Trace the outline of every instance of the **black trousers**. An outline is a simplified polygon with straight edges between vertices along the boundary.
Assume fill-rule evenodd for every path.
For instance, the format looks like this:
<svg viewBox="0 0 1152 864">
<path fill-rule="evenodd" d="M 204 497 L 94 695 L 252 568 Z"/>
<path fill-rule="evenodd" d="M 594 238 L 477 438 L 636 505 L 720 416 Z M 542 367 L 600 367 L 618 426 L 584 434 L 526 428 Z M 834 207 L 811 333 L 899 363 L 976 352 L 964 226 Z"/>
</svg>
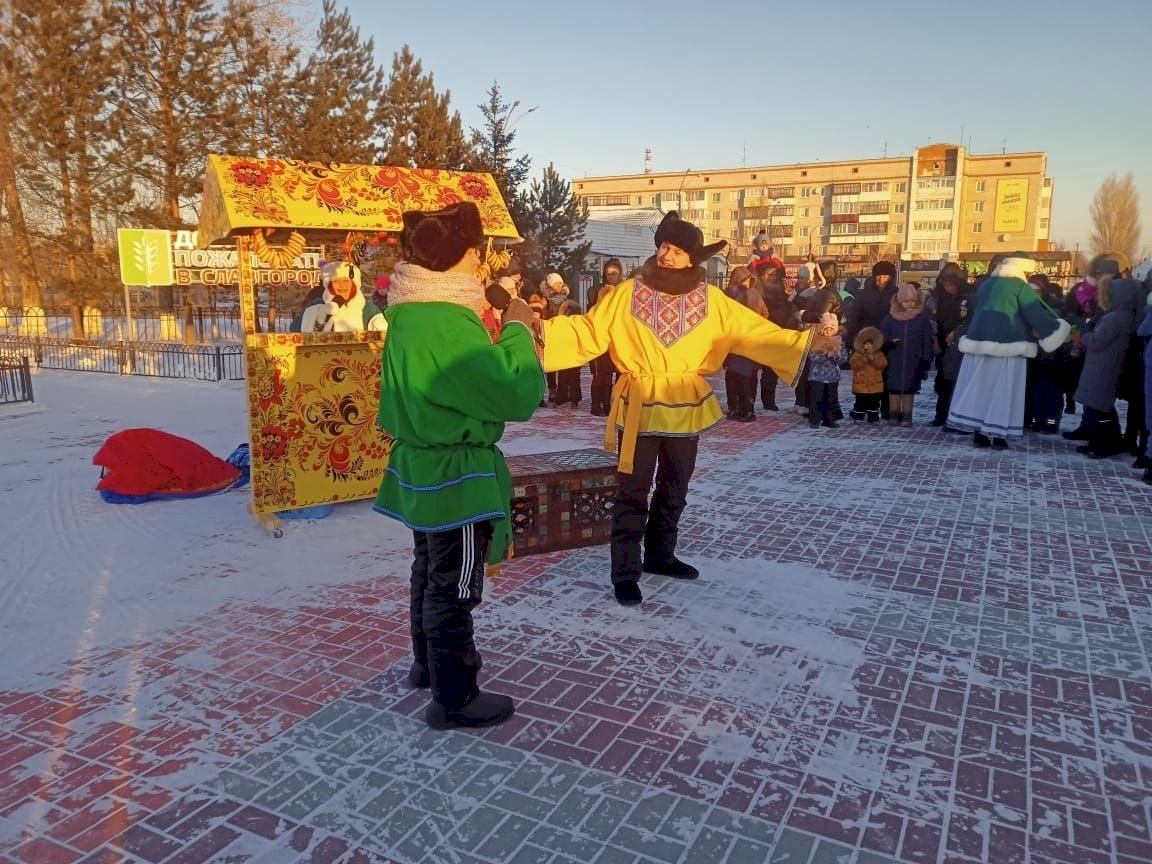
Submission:
<svg viewBox="0 0 1152 864">
<path fill-rule="evenodd" d="M 837 419 L 834 415 L 834 411 L 838 404 L 837 394 L 838 384 L 814 381 L 809 381 L 809 413 L 808 417 L 810 426 L 817 427 L 823 423 L 829 425 Z"/>
<path fill-rule="evenodd" d="M 725 374 L 725 385 L 729 415 L 754 415 L 754 409 L 756 394 L 756 377 L 742 375 L 726 369 Z"/>
<path fill-rule="evenodd" d="M 886 394 L 882 393 L 854 393 L 855 400 L 852 414 L 855 419 L 863 419 L 867 416 L 871 416 L 874 420 L 880 417 L 881 404 Z"/>
<path fill-rule="evenodd" d="M 614 365 L 609 355 L 605 354 L 592 360 L 589 365 L 592 373 L 591 392 L 591 414 L 599 416 L 607 416 L 610 412 L 611 393 L 613 388 L 616 373 Z"/>
<path fill-rule="evenodd" d="M 614 506 L 611 545 L 611 578 L 613 583 L 640 580 L 644 558 L 653 561 L 666 561 L 674 557 L 678 535 L 678 523 L 685 507 L 688 487 L 695 466 L 699 437 L 677 437 L 655 435 L 638 437 L 632 474 L 617 474 L 618 486 Z M 655 489 L 649 500 L 655 474 Z"/>
<path fill-rule="evenodd" d="M 771 367 L 765 366 L 761 366 L 760 391 L 761 404 L 766 409 L 776 409 L 776 389 L 778 384 L 779 378 L 776 372 Z"/>
<path fill-rule="evenodd" d="M 579 404 L 581 400 L 581 376 L 582 366 L 569 369 L 560 370 L 556 373 L 557 379 L 557 385 L 555 399 L 555 404 Z"/>
<path fill-rule="evenodd" d="M 943 378 L 938 370 L 935 379 L 934 389 L 937 395 L 935 410 L 935 419 L 946 423 L 957 380 Z"/>
<path fill-rule="evenodd" d="M 411 573 L 410 618 L 414 659 L 429 668 L 433 699 L 447 708 L 459 708 L 470 702 L 477 690 L 478 657 L 475 646 L 472 611 L 482 599 L 484 577 L 493 531 L 491 522 L 483 521 L 440 532 L 414 532 L 414 559 Z"/>
</svg>

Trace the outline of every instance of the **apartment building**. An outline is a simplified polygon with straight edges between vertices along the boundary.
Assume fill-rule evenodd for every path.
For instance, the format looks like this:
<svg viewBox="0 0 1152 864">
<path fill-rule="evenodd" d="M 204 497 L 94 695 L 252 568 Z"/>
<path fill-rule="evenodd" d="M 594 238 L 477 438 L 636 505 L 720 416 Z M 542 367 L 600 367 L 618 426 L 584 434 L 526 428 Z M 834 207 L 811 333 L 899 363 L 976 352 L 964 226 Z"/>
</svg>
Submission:
<svg viewBox="0 0 1152 864">
<path fill-rule="evenodd" d="M 1047 251 L 1054 185 L 1047 175 L 1046 153 L 971 155 L 960 145 L 940 144 L 920 147 L 909 157 L 744 168 L 579 178 L 573 181 L 573 192 L 588 205 L 591 219 L 601 212 L 628 210 L 677 210 L 700 227 L 709 239 L 726 239 L 735 247 L 733 260 L 747 255 L 753 236 L 765 230 L 785 262 L 799 260 L 810 254 L 844 263 L 847 271 L 862 270 L 880 258 L 902 262 L 903 271 L 936 270 L 942 259 L 958 260 L 961 253 L 991 256 L 1000 251 Z"/>
</svg>

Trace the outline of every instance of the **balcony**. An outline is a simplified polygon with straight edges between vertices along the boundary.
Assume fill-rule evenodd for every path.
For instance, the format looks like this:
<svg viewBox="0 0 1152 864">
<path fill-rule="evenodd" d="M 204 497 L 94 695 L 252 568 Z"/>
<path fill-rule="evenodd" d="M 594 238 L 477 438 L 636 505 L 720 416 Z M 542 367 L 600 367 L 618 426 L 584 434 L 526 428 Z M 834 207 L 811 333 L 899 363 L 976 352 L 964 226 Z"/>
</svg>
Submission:
<svg viewBox="0 0 1152 864">
<path fill-rule="evenodd" d="M 859 222 L 859 214 L 834 214 L 829 217 L 830 222 L 833 224 L 842 224 L 855 223 Z"/>
<path fill-rule="evenodd" d="M 886 201 L 869 201 L 865 202 L 861 202 L 859 212 L 863 215 L 887 214 L 890 208 L 890 202 Z"/>
<path fill-rule="evenodd" d="M 861 183 L 840 183 L 832 185 L 832 196 L 859 195 L 861 191 Z"/>
</svg>

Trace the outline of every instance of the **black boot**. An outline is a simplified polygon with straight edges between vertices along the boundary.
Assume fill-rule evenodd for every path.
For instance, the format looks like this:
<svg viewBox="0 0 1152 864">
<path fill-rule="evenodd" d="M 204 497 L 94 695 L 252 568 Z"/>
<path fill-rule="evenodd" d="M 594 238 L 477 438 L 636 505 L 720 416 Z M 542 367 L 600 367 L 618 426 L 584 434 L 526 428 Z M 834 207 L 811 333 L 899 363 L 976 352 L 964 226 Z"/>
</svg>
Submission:
<svg viewBox="0 0 1152 864">
<path fill-rule="evenodd" d="M 875 410 L 866 412 L 867 422 L 870 424 L 878 423 L 881 419 L 879 410 Z"/>
<path fill-rule="evenodd" d="M 1152 467 L 1149 467 L 1145 472 L 1142 478 L 1142 480 L 1145 484 L 1152 485 Z"/>
<path fill-rule="evenodd" d="M 866 412 L 862 411 L 854 411 L 856 410 L 850 412 L 850 417 L 853 423 L 859 423 L 864 421 L 866 417 Z"/>
<path fill-rule="evenodd" d="M 699 570 L 673 556 L 666 560 L 657 560 L 646 558 L 643 565 L 643 571 L 647 573 L 685 580 L 693 580 L 699 577 Z"/>
<path fill-rule="evenodd" d="M 985 435 L 978 431 L 974 433 L 973 443 L 976 448 L 988 448 L 992 446 L 992 441 Z"/>
<path fill-rule="evenodd" d="M 437 730 L 444 730 L 456 728 L 483 728 L 500 724 L 510 718 L 515 712 L 514 702 L 510 697 L 499 694 L 487 693 L 477 690 L 474 696 L 461 708 L 449 709 L 433 701 L 425 711 L 425 720 L 430 727 Z"/>
<path fill-rule="evenodd" d="M 643 596 L 637 581 L 631 580 L 626 580 L 614 583 L 614 592 L 615 598 L 620 605 L 625 606 L 633 606 L 640 605 L 643 600 Z"/>
<path fill-rule="evenodd" d="M 1063 432 L 1062 437 L 1068 440 L 1088 441 L 1092 435 L 1082 424 L 1075 429 Z"/>
<path fill-rule="evenodd" d="M 993 437 L 990 442 L 992 449 L 996 449 L 1000 450 L 1007 449 L 1008 445 L 1006 439 L 999 437 Z"/>
<path fill-rule="evenodd" d="M 414 661 L 408 673 L 407 678 L 409 686 L 415 689 L 427 689 L 430 685 L 430 673 L 426 664 Z"/>
</svg>

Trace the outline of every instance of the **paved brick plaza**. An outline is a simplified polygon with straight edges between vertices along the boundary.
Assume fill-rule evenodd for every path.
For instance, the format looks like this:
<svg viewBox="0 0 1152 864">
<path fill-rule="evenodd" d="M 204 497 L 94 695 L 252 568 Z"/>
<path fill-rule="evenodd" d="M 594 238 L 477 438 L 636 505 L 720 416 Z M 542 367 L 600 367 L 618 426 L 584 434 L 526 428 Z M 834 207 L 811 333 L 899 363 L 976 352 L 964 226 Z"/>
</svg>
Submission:
<svg viewBox="0 0 1152 864">
<path fill-rule="evenodd" d="M 1064 440 L 1032 437 L 1009 453 L 974 451 L 965 439 L 928 429 L 862 428 L 812 432 L 784 414 L 752 424 L 726 424 L 706 438 L 680 550 L 705 572 L 695 584 L 645 577 L 646 605 L 630 611 L 611 603 L 605 547 L 519 560 L 506 568 L 477 617 L 486 686 L 519 699 L 514 721 L 481 734 L 429 732 L 418 719 L 428 696 L 407 691 L 407 560 L 366 555 L 358 578 L 296 607 L 234 605 L 163 638 L 79 659 L 43 691 L 0 692 L 0 859 L 6 862 L 345 863 L 349 864 L 751 862 L 810 864 L 956 861 L 1144 864 L 1152 860 L 1152 493 L 1122 459 L 1088 463 Z M 602 422 L 580 412 L 548 411 L 513 434 L 596 444 Z"/>
</svg>

